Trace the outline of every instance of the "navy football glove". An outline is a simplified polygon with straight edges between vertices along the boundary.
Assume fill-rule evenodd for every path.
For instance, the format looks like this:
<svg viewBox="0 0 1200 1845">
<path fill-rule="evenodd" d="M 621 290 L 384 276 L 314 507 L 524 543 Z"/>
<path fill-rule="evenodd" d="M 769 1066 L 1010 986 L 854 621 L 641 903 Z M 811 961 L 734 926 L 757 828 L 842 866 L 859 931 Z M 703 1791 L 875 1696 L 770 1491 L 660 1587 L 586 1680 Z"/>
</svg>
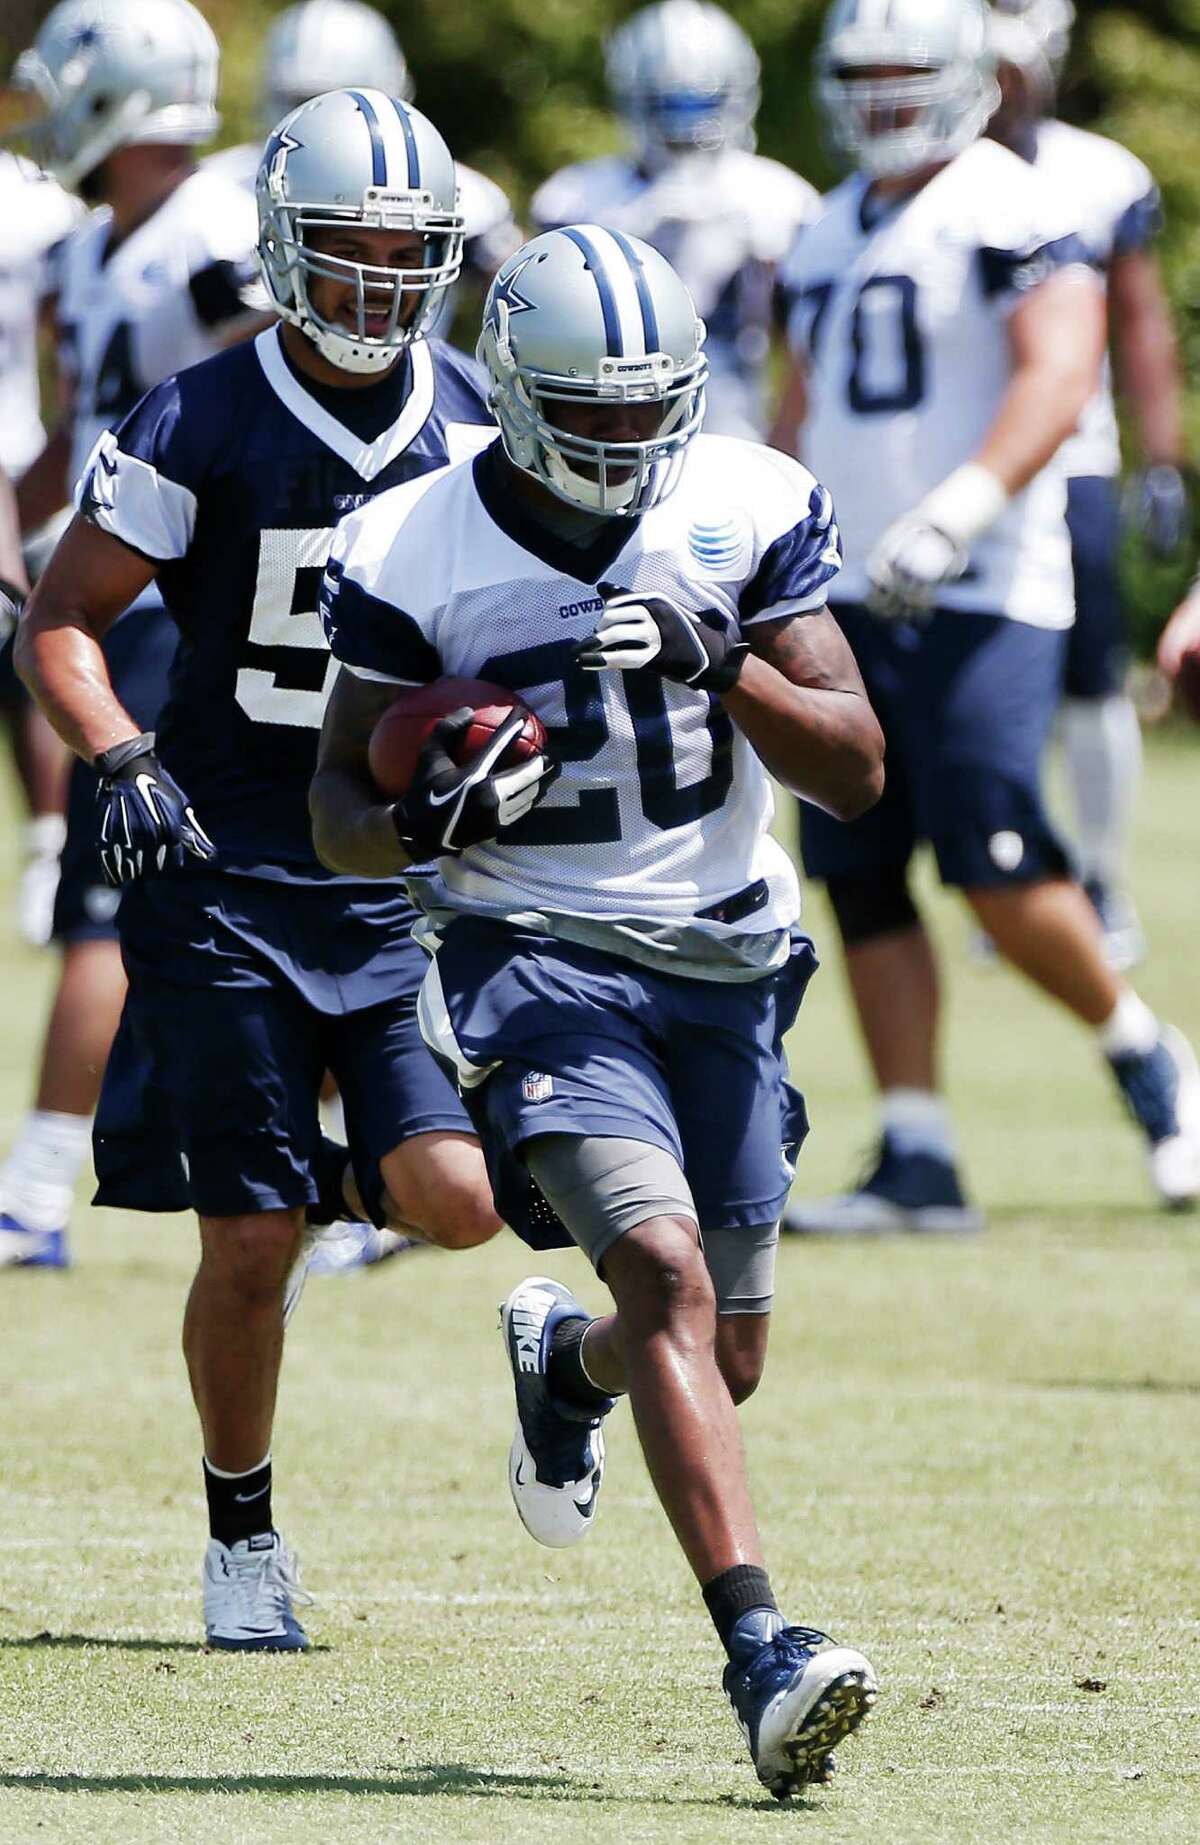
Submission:
<svg viewBox="0 0 1200 1845">
<path fill-rule="evenodd" d="M 189 858 L 208 863 L 216 856 L 216 848 L 196 818 L 187 797 L 155 758 L 153 733 L 147 733 L 114 746 L 94 759 L 100 778 L 97 793 L 99 854 L 106 881 L 118 887 L 164 870 L 181 868 Z"/>
<path fill-rule="evenodd" d="M 462 850 L 488 841 L 523 817 L 537 804 L 559 774 L 559 766 L 541 752 L 511 768 L 500 770 L 495 766 L 525 726 L 525 714 L 517 710 L 498 728 L 485 748 L 461 766 L 454 761 L 449 749 L 468 732 L 475 715 L 468 706 L 437 723 L 421 751 L 412 785 L 391 811 L 399 841 L 415 863 L 446 855 L 457 856 Z"/>
<path fill-rule="evenodd" d="M 584 669 L 633 671 L 647 668 L 667 680 L 720 694 L 735 686 L 748 651 L 747 645 L 736 638 L 736 631 L 715 611 L 687 612 L 665 596 L 615 591 L 600 583 L 606 604 L 594 633 L 579 644 L 575 658 Z"/>
<path fill-rule="evenodd" d="M 1130 488 L 1127 509 L 1141 533 L 1147 549 L 1155 558 L 1167 560 L 1177 555 L 1186 543 L 1190 529 L 1190 509 L 1187 483 L 1180 469 L 1169 463 L 1147 467 L 1136 477 Z"/>
</svg>

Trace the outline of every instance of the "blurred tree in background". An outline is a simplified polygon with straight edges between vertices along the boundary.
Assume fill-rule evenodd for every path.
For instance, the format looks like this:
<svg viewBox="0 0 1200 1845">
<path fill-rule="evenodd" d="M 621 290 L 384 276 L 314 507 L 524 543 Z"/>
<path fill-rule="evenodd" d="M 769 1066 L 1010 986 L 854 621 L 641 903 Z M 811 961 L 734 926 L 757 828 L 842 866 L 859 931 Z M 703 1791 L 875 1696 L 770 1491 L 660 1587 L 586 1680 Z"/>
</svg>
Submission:
<svg viewBox="0 0 1200 1845">
<path fill-rule="evenodd" d="M 607 31 L 637 8 L 633 0 L 382 0 L 415 76 L 418 103 L 441 126 L 454 151 L 504 185 L 520 209 L 540 180 L 565 161 L 619 147 L 620 132 L 607 110 L 601 46 Z M 1191 380 L 1200 380 L 1200 10 L 1200 0 L 1077 0 L 1079 18 L 1060 103 L 1065 118 L 1122 141 L 1146 161 L 1163 187 L 1168 222 L 1161 250 Z M 759 149 L 791 165 L 821 186 L 837 177 L 824 151 L 811 91 L 811 55 L 827 0 L 724 0 L 757 45 L 763 64 L 763 103 L 759 121 Z M 199 0 L 224 48 L 223 141 L 258 138 L 266 131 L 258 110 L 262 36 L 271 17 L 287 0 Z M 1144 635 L 1168 606 L 1181 572 L 1155 568 L 1131 553 L 1129 582 Z M 0 31 L 0 60 L 6 68 L 49 9 L 46 0 L 4 0 Z M 1200 389 L 1191 396 L 1191 453 L 1200 459 Z"/>
</svg>

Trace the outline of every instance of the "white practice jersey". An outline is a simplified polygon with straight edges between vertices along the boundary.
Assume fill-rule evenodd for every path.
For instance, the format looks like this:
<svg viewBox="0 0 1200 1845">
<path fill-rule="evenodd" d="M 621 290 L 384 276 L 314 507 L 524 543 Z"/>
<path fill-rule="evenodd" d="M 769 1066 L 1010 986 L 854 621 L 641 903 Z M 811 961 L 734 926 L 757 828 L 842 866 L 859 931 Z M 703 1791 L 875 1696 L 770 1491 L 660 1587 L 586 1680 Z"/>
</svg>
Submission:
<svg viewBox="0 0 1200 1845">
<path fill-rule="evenodd" d="M 690 291 L 707 328 L 706 351 L 710 367 L 707 428 L 709 432 L 761 438 L 766 422 L 766 364 L 770 340 L 775 275 L 800 227 L 814 216 L 820 203 L 815 189 L 781 163 L 730 147 L 716 154 L 683 155 L 651 175 L 626 158 L 604 157 L 567 167 L 547 181 L 534 196 L 530 213 L 539 231 L 573 223 L 592 223 L 638 237 L 659 251 L 672 265 Z"/>
<path fill-rule="evenodd" d="M 1062 265 L 1085 262 L 1073 202 L 1016 155 L 989 140 L 972 144 L 915 194 L 876 216 L 864 176 L 854 175 L 827 197 L 822 216 L 801 234 L 785 269 L 791 343 L 808 367 L 810 403 L 802 438 L 805 455 L 834 495 L 847 558 L 838 595 L 858 603 L 867 595 L 866 560 L 883 531 L 978 451 L 997 414 L 1011 377 L 1008 317 L 1026 293 Z M 1065 474 L 1056 460 L 1032 481 L 974 546 L 966 575 L 939 591 L 940 605 L 997 614 L 1046 628 L 1069 627 L 1074 617 L 1073 577 L 1065 517 Z"/>
<path fill-rule="evenodd" d="M 472 461 L 397 488 L 343 521 L 335 537 L 321 608 L 334 655 L 355 673 L 411 685 L 449 674 L 483 678 L 515 689 L 543 720 L 562 773 L 541 804 L 504 837 L 440 861 L 435 900 L 453 910 L 508 917 L 538 912 L 558 934 L 611 932 L 613 948 L 639 938 L 641 954 L 714 979 L 754 978 L 786 955 L 786 931 L 799 912 L 798 886 L 791 861 L 768 833 L 773 807 L 769 781 L 760 760 L 713 695 L 645 673 L 588 672 L 575 663 L 576 646 L 594 630 L 602 605 L 601 587 L 660 593 L 736 628 L 822 607 L 840 561 L 830 496 L 794 461 L 759 445 L 703 434 L 690 445 L 676 491 L 637 521 L 607 520 L 590 545 L 577 550 L 533 526 L 506 484 L 496 445 Z M 735 919 L 725 923 L 718 912 L 739 895 Z"/>
<path fill-rule="evenodd" d="M 111 218 L 107 208 L 96 212 L 69 238 L 58 258 L 58 316 L 61 362 L 75 389 L 71 477 L 77 481 L 99 435 L 122 420 L 147 390 L 167 376 L 208 357 L 221 346 L 232 322 L 249 309 L 266 307 L 255 252 L 257 225 L 254 204 L 241 187 L 201 168 L 183 181 L 156 212 L 109 253 Z"/>
<path fill-rule="evenodd" d="M 1161 225 L 1161 199 L 1155 182 L 1147 167 L 1123 146 L 1109 139 L 1052 119 L 1037 124 L 1035 167 L 1060 190 L 1069 192 L 1077 215 L 1079 233 L 1096 263 L 1105 270 L 1116 256 L 1150 245 Z M 1120 470 L 1119 434 L 1112 393 L 1111 369 L 1106 359 L 1103 382 L 1083 414 L 1078 431 L 1061 450 L 1059 459 L 1068 476 L 1115 476 Z"/>
<path fill-rule="evenodd" d="M 41 421 L 38 376 L 37 327 L 39 305 L 53 286 L 47 255 L 78 223 L 84 208 L 34 165 L 11 154 L 0 152 L 0 464 L 11 476 L 21 473 L 41 451 L 46 435 Z"/>
</svg>

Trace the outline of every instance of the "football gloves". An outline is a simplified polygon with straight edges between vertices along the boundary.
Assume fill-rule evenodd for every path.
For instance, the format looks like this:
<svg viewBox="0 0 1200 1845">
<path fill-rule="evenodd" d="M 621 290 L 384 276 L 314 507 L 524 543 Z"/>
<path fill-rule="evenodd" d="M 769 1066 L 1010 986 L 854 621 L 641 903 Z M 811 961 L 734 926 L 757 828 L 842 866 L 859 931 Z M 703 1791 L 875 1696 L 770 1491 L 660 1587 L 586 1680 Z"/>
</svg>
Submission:
<svg viewBox="0 0 1200 1845">
<path fill-rule="evenodd" d="M 526 715 L 515 710 L 495 732 L 486 747 L 461 766 L 455 762 L 449 750 L 469 730 L 474 713 L 467 706 L 437 723 L 421 751 L 412 785 L 390 811 L 399 841 L 414 863 L 444 856 L 457 856 L 462 850 L 488 841 L 526 815 L 550 788 L 560 768 L 542 752 L 507 770 L 495 768 L 512 741 L 522 733 Z"/>
<path fill-rule="evenodd" d="M 1191 523 L 1188 487 L 1182 471 L 1174 465 L 1160 464 L 1143 469 L 1131 483 L 1125 510 L 1140 532 L 1148 551 L 1157 559 L 1170 560 L 1181 551 L 1189 536 Z"/>
<path fill-rule="evenodd" d="M 749 649 L 716 611 L 688 612 L 665 596 L 617 591 L 601 583 L 606 605 L 593 634 L 580 643 L 575 656 L 580 666 L 591 671 L 648 669 L 667 680 L 719 694 L 735 686 Z"/>
<path fill-rule="evenodd" d="M 940 587 L 962 576 L 970 559 L 968 549 L 927 520 L 918 511 L 898 518 L 882 535 L 868 557 L 866 568 L 870 584 L 866 604 L 873 615 L 890 620 L 917 619 L 931 610 Z"/>
<path fill-rule="evenodd" d="M 182 868 L 189 859 L 207 863 L 216 857 L 216 848 L 196 818 L 188 798 L 156 759 L 154 733 L 146 733 L 113 746 L 94 759 L 100 778 L 97 793 L 99 855 L 106 881 L 117 888 L 155 873 Z"/>
</svg>

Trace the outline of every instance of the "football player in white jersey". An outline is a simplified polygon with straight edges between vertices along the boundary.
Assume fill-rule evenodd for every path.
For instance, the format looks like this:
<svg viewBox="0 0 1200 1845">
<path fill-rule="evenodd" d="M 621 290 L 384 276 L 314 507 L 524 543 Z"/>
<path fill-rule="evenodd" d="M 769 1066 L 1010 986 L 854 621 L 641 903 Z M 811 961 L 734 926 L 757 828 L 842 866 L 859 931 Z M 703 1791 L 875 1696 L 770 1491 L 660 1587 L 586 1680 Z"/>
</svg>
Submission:
<svg viewBox="0 0 1200 1845">
<path fill-rule="evenodd" d="M 1169 557 L 1181 548 L 1188 526 L 1182 381 L 1177 346 L 1153 243 L 1162 221 L 1158 186 L 1143 163 L 1119 143 L 1053 119 L 1056 80 L 1067 51 L 1074 9 L 1069 0 L 994 0 L 990 25 L 1002 100 L 987 131 L 1073 196 L 1082 237 L 1106 278 L 1110 343 L 1122 392 L 1143 458 L 1134 498 L 1146 543 L 1153 554 Z M 1067 651 L 1063 729 L 1076 818 L 1076 842 L 1081 874 L 1102 919 L 1111 965 L 1131 967 L 1144 953 L 1144 938 L 1126 886 L 1129 835 L 1142 765 L 1138 718 L 1124 685 L 1127 653 L 1118 576 L 1120 446 L 1108 364 L 1102 385 L 1059 457 L 1068 477 L 1067 513 L 1075 573 L 1076 616 Z"/>
<path fill-rule="evenodd" d="M 848 977 L 882 1096 L 879 1162 L 858 1192 L 798 1207 L 792 1227 L 833 1232 L 977 1228 L 981 1218 L 964 1200 L 936 1059 L 937 981 L 932 948 L 908 888 L 908 862 L 919 840 L 932 844 L 943 882 L 960 889 L 1001 953 L 1088 1026 L 1147 1142 L 1153 1179 L 1168 1206 L 1188 1205 L 1200 1191 L 1200 1080 L 1192 1053 L 1106 965 L 1098 921 L 1045 814 L 1040 762 L 1056 710 L 1074 599 L 1062 470 L 1053 459 L 1096 387 L 1104 341 L 1103 292 L 1078 239 L 1075 201 L 1005 147 L 979 137 L 997 96 L 982 0 L 836 0 L 819 49 L 820 90 L 832 132 L 856 167 L 799 239 L 788 266 L 796 371 L 787 397 L 809 402 L 799 446 L 836 495 L 847 560 L 835 603 L 888 737 L 888 792 L 870 816 L 843 829 L 806 807 L 802 827 L 806 868 L 826 881 L 845 945 Z"/>
<path fill-rule="evenodd" d="M 754 153 L 753 124 L 759 96 L 759 59 L 744 32 L 721 8 L 704 0 L 662 0 L 637 13 L 612 35 L 606 51 L 609 92 L 633 143 L 627 155 L 597 158 L 566 167 L 543 184 L 532 201 L 531 217 L 538 228 L 589 220 L 647 241 L 670 261 L 687 285 L 706 323 L 709 370 L 707 430 L 760 439 L 766 426 L 766 373 L 776 272 L 800 225 L 813 215 L 816 191 L 789 168 Z"/>
<path fill-rule="evenodd" d="M 294 108 L 319 93 L 338 88 L 371 87 L 410 101 L 415 95 L 415 86 L 402 50 L 389 21 L 365 0 L 301 0 L 274 17 L 264 45 L 261 78 L 261 110 L 264 132 Z M 459 207 L 465 221 L 464 270 L 481 291 L 521 240 L 507 195 L 492 179 L 458 161 Z M 233 177 L 253 191 L 261 149 L 258 144 L 225 149 L 208 157 L 207 166 Z M 452 313 L 448 296 L 439 330 L 445 331 Z"/>
<path fill-rule="evenodd" d="M 82 205 L 33 164 L 11 153 L 0 151 L 0 465 L 16 480 L 44 446 L 38 373 L 38 329 L 54 286 L 52 250 L 80 219 Z M 67 758 L 12 671 L 11 650 L 0 628 L 0 706 L 9 729 L 14 762 L 29 811 L 24 841 L 24 862 L 17 892 L 17 919 L 22 936 L 34 946 L 49 941 L 63 832 Z"/>
<path fill-rule="evenodd" d="M 433 959 L 419 1002 L 425 1039 L 453 1072 L 482 1139 L 500 1214 L 536 1247 L 572 1240 L 589 1254 L 615 1298 L 617 1314 L 594 1319 L 561 1283 L 535 1276 L 512 1291 L 501 1316 L 519 1410 L 509 1478 L 521 1521 L 545 1545 L 573 1544 L 592 1526 L 603 1463 L 601 1420 L 627 1390 L 650 1472 L 729 1655 L 724 1682 L 763 1782 L 782 1797 L 827 1776 L 831 1747 L 863 1719 L 876 1690 L 869 1661 L 812 1629 L 786 1626 L 774 1600 L 749 1501 L 735 1408 L 756 1386 L 764 1363 L 779 1211 L 804 1123 L 801 1099 L 786 1083 L 780 1045 L 813 967 L 791 862 L 771 838 L 768 770 L 842 816 L 864 812 L 882 788 L 881 738 L 848 648 L 824 604 L 840 558 L 830 497 L 798 463 L 739 439 L 703 435 L 704 333 L 686 289 L 657 251 L 621 233 L 583 224 L 541 234 L 503 266 L 489 294 L 480 344 L 502 437 L 475 460 L 398 488 L 347 519 L 335 538 L 321 603 L 339 673 L 310 798 L 317 850 L 332 869 L 387 878 L 409 867 Z M 408 794 L 387 806 L 368 775 L 367 739 L 397 688 L 452 674 L 479 676 L 516 690 L 543 719 L 559 776 L 545 795 L 544 757 L 507 769 L 501 760 L 517 714 L 482 754 L 457 768 L 447 750 L 470 717 L 464 710 L 433 733 Z"/>
<path fill-rule="evenodd" d="M 14 79 L 41 107 L 30 134 L 40 162 L 97 209 L 72 233 L 57 258 L 60 365 L 71 389 L 64 420 L 21 480 L 22 517 L 34 528 L 65 502 L 95 443 L 159 379 L 210 354 L 237 335 L 258 295 L 255 208 L 241 189 L 195 166 L 194 148 L 215 133 L 218 50 L 212 30 L 188 0 L 61 0 L 15 67 Z M 67 1262 L 66 1227 L 75 1184 L 88 1150 L 90 1122 L 126 988 L 114 923 L 117 895 L 104 882 L 93 836 L 94 772 L 81 763 L 72 772 L 67 839 L 55 912 L 55 935 L 63 950 L 60 980 L 43 1050 L 35 1100 L 0 1175 L 0 1265 L 62 1266 Z M 175 642 L 173 626 L 152 591 L 110 632 L 109 659 L 127 703 L 147 730 L 155 723 Z"/>
</svg>

